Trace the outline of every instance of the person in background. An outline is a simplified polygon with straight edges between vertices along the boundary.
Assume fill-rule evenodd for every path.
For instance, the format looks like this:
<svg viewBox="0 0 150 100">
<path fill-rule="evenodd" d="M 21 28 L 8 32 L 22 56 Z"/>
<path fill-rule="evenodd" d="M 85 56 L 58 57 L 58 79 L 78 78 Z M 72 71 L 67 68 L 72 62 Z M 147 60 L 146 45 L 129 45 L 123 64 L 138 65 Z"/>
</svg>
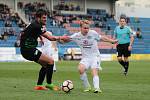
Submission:
<svg viewBox="0 0 150 100">
<path fill-rule="evenodd" d="M 136 33 L 136 37 L 140 39 L 143 38 L 141 32 L 141 30 L 138 26 Z"/>
<path fill-rule="evenodd" d="M 118 27 L 117 25 L 114 31 L 114 39 L 115 37 L 118 41 L 117 50 L 117 58 L 119 63 L 123 66 L 124 70 L 124 75 L 127 75 L 129 66 L 129 61 L 128 57 L 131 56 L 132 44 L 133 46 L 134 38 L 133 33 L 131 28 L 126 25 L 126 18 L 124 17 L 120 17 L 119 23 Z"/>
<path fill-rule="evenodd" d="M 39 39 L 41 39 L 41 43 L 42 45 L 41 49 L 42 53 L 50 57 L 53 57 L 54 60 L 54 52 L 55 52 L 59 51 L 57 49 L 57 45 L 56 41 L 50 41 L 46 38 L 42 37 Z M 54 61 L 53 71 L 56 72 L 56 65 Z M 49 33 L 52 37 L 52 32 L 47 31 L 47 33 Z"/>
</svg>

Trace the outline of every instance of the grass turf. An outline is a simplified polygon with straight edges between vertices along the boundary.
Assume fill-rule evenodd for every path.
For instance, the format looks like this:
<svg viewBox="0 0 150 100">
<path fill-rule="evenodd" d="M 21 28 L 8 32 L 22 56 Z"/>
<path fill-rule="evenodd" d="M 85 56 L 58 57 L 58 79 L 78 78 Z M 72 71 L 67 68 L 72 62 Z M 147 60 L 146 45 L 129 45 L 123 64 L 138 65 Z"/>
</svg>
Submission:
<svg viewBox="0 0 150 100">
<path fill-rule="evenodd" d="M 2 63 L 1 61 L 0 66 L 0 100 L 149 100 L 150 96 L 149 94 L 150 90 L 150 77 L 149 79 L 150 73 L 150 68 L 149 61 L 134 61 L 130 62 L 129 74 L 126 78 L 121 72 L 121 66 L 116 62 L 102 62 L 101 66 L 102 66 L 104 71 L 100 72 L 101 84 L 101 88 L 103 92 L 102 94 L 95 94 L 91 92 L 87 93 L 83 92 L 82 84 L 80 80 L 78 71 L 77 70 L 78 61 L 59 61 L 61 62 L 57 62 L 57 71 L 53 76 L 53 80 L 55 84 L 60 85 L 63 81 L 68 79 L 72 80 L 74 85 L 74 89 L 69 93 L 67 94 L 62 91 L 37 91 L 33 90 L 34 85 L 35 86 L 38 74 L 39 69 L 40 71 L 40 67 L 38 64 L 30 62 L 14 62 L 10 63 L 8 62 Z M 88 74 L 90 82 L 91 83 L 92 78 L 90 74 L 90 71 L 88 71 Z"/>
</svg>

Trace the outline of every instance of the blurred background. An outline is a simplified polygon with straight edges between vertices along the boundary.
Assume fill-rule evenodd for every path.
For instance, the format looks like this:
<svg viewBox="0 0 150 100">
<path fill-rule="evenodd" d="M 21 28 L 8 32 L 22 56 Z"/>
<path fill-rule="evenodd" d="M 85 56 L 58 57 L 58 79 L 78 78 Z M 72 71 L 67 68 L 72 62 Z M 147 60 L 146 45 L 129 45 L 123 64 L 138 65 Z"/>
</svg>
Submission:
<svg viewBox="0 0 150 100">
<path fill-rule="evenodd" d="M 132 55 L 130 60 L 150 60 L 150 13 L 149 15 L 150 8 L 150 4 L 149 0 L 0 0 L 0 62 L 11 62 L 26 61 L 20 54 L 20 42 L 19 37 L 21 32 L 28 24 L 36 18 L 34 16 L 37 9 L 41 8 L 46 9 L 48 13 L 47 30 L 52 32 L 55 36 L 62 35 L 66 35 L 64 34 L 70 35 L 80 30 L 79 24 L 80 20 L 86 19 L 90 21 L 92 29 L 96 30 L 99 34 L 103 35 L 107 35 L 108 37 L 112 38 L 114 29 L 118 24 L 118 20 L 120 16 L 125 16 L 127 19 L 127 23 L 132 29 L 135 37 L 135 41 L 133 45 Z M 61 60 L 79 60 L 81 57 L 81 52 L 78 46 L 73 42 L 65 44 L 61 44 L 57 43 L 58 51 L 53 53 L 56 55 L 54 56 L 56 61 Z M 101 55 L 102 60 L 107 61 L 116 61 L 116 45 L 103 42 L 99 42 L 99 48 Z M 38 48 L 40 49 L 41 46 L 39 42 Z"/>
</svg>

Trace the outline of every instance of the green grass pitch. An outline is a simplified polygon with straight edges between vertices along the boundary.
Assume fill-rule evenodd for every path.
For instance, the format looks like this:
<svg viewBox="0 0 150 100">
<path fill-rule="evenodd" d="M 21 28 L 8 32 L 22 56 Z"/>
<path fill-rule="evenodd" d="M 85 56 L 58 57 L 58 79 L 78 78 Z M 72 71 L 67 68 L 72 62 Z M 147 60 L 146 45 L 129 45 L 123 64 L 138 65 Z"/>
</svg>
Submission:
<svg viewBox="0 0 150 100">
<path fill-rule="evenodd" d="M 73 88 L 72 92 L 67 94 L 62 91 L 36 91 L 32 89 L 35 85 L 37 80 L 38 72 L 40 68 L 41 67 L 37 64 L 33 62 L 11 62 L 13 63 L 5 62 L 6 63 L 1 62 L 0 65 L 0 100 L 150 100 L 150 62 L 148 61 L 134 61 L 130 62 L 129 74 L 126 78 L 121 72 L 121 66 L 116 62 L 115 61 L 111 62 L 102 62 L 101 66 L 102 66 L 104 71 L 100 72 L 101 84 L 101 88 L 103 92 L 104 93 L 95 94 L 91 92 L 87 93 L 83 92 L 82 84 L 80 80 L 78 71 L 77 70 L 78 61 L 61 61 L 56 63 L 57 67 L 57 71 L 53 76 L 53 80 L 55 84 L 60 85 L 63 81 L 68 79 L 72 80 L 74 85 L 74 90 Z M 91 83 L 92 78 L 90 72 L 88 70 L 88 74 L 90 82 Z"/>
</svg>

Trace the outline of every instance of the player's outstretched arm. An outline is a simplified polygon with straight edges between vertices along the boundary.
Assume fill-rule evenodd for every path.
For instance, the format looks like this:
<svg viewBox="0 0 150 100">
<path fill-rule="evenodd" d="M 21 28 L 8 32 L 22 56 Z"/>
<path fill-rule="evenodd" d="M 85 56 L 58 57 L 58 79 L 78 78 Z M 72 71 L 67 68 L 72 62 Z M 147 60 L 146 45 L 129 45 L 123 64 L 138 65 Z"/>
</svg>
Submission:
<svg viewBox="0 0 150 100">
<path fill-rule="evenodd" d="M 51 35 L 47 32 L 46 32 L 43 34 L 41 35 L 51 41 L 60 41 L 61 40 L 66 41 L 70 40 L 70 37 L 68 36 L 53 36 Z"/>
<path fill-rule="evenodd" d="M 101 35 L 101 39 L 106 42 L 109 42 L 113 44 L 119 42 L 117 41 L 119 40 L 115 39 L 116 40 L 109 38 L 108 37 L 103 35 L 102 37 Z"/>
<path fill-rule="evenodd" d="M 41 35 L 51 41 L 56 41 L 60 39 L 60 37 L 58 36 L 53 36 L 51 35 L 47 32 L 46 32 L 43 34 Z"/>
<path fill-rule="evenodd" d="M 58 42 L 62 44 L 66 43 L 71 41 L 71 38 L 70 37 L 65 35 L 66 36 L 61 36 Z"/>
</svg>

